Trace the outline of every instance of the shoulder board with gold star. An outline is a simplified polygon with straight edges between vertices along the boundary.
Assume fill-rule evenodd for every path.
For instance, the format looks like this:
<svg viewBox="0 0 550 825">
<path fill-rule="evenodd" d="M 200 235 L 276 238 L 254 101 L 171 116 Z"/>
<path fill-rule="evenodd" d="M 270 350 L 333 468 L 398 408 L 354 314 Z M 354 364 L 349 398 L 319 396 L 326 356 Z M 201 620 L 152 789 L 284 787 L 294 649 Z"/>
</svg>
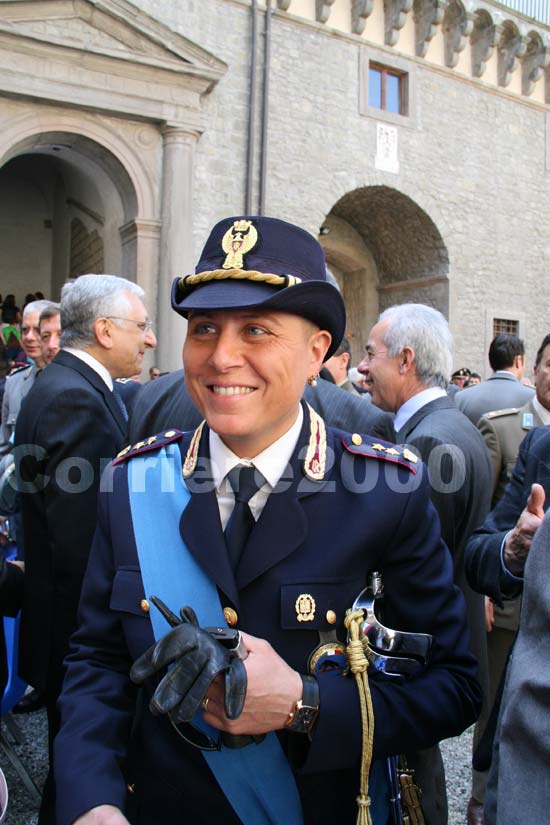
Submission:
<svg viewBox="0 0 550 825">
<path fill-rule="evenodd" d="M 415 475 L 420 461 L 418 457 L 413 451 L 406 447 L 385 442 L 378 441 L 370 436 L 353 433 L 342 438 L 342 444 L 347 451 L 355 455 L 386 461 L 406 467 Z"/>
<path fill-rule="evenodd" d="M 509 408 L 505 409 L 487 412 L 484 416 L 485 418 L 490 419 L 517 414 L 520 408 Z"/>
<path fill-rule="evenodd" d="M 126 460 L 142 454 L 156 450 L 180 439 L 185 434 L 181 431 L 172 429 L 149 437 L 132 445 L 127 446 L 119 452 L 113 462 L 113 465 L 117 465 Z"/>
</svg>

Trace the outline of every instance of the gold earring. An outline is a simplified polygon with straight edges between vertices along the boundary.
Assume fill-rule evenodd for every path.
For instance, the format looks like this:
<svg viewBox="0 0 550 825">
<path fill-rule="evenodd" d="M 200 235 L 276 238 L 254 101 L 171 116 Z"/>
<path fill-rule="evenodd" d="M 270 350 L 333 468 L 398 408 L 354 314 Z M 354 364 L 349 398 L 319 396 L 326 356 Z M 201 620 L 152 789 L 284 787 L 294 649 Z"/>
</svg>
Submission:
<svg viewBox="0 0 550 825">
<path fill-rule="evenodd" d="M 319 374 L 316 374 L 316 375 L 309 377 L 307 380 L 308 385 L 312 387 L 316 387 L 317 385 L 317 379 L 319 378 Z"/>
</svg>

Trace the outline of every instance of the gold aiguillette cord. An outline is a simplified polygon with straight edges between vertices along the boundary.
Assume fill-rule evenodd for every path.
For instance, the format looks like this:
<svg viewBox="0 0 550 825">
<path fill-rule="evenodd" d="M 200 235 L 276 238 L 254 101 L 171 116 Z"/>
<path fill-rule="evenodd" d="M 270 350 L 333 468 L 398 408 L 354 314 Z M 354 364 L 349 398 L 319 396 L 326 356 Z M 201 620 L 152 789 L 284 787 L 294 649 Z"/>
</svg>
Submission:
<svg viewBox="0 0 550 825">
<path fill-rule="evenodd" d="M 362 722 L 362 746 L 360 780 L 360 789 L 357 798 L 358 810 L 357 825 L 372 825 L 370 810 L 371 801 L 368 792 L 368 786 L 373 750 L 374 722 L 374 715 L 367 671 L 369 664 L 361 639 L 361 624 L 365 618 L 362 610 L 352 611 L 348 609 L 345 619 L 345 625 L 348 631 L 348 642 L 346 653 L 350 669 L 354 675 L 359 694 Z"/>
</svg>

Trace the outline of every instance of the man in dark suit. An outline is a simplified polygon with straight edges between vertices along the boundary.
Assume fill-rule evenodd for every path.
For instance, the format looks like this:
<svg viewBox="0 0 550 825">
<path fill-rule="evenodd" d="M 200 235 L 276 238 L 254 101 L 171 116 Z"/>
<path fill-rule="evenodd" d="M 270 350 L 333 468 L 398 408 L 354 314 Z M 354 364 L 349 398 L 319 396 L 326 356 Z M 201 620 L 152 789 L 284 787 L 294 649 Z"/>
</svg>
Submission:
<svg viewBox="0 0 550 825">
<path fill-rule="evenodd" d="M 129 442 L 135 443 L 165 429 L 172 428 L 183 430 L 195 429 L 204 418 L 192 402 L 185 385 L 183 370 L 178 370 L 148 383 L 141 388 L 134 403 L 129 421 Z M 306 386 L 303 397 L 324 419 L 329 425 L 347 431 L 353 431 L 375 435 L 388 441 L 396 441 L 391 415 L 383 413 L 380 409 L 320 378 L 315 386 Z"/>
<path fill-rule="evenodd" d="M 513 407 L 520 407 L 527 403 L 534 394 L 534 389 L 520 383 L 525 371 L 525 350 L 523 341 L 515 335 L 502 333 L 498 335 L 492 340 L 488 355 L 493 374 L 489 379 L 477 385 L 465 389 L 455 395 L 456 406 L 469 417 L 476 426 L 481 416 L 488 412 Z"/>
<path fill-rule="evenodd" d="M 386 621 L 433 635 L 432 657 L 404 684 L 371 675 L 375 759 L 457 733 L 477 713 L 479 692 L 467 643 L 462 599 L 452 584 L 452 561 L 442 542 L 422 463 L 369 436 L 333 430 L 301 398 L 305 381 L 314 381 L 325 356 L 330 356 L 345 331 L 345 313 L 340 294 L 327 282 L 324 255 L 316 240 L 298 227 L 267 217 L 226 218 L 212 230 L 194 275 L 174 281 L 172 307 L 189 320 L 183 361 L 189 392 L 205 419 L 193 434 L 169 429 L 121 452 L 114 464 L 112 490 L 100 493 L 99 522 L 82 593 L 79 628 L 74 636 L 62 697 L 63 724 L 56 745 L 59 825 L 143 825 L 184 821 L 198 825 L 314 822 L 318 825 L 355 823 L 362 739 L 360 696 L 354 679 L 343 674 L 339 640 L 346 638 L 345 612 L 376 569 L 383 577 Z M 175 616 L 183 605 L 192 605 L 202 626 L 240 630 L 248 658 L 236 661 L 183 610 L 184 625 Z M 223 748 L 201 753 L 188 741 L 198 733 L 180 722 L 192 718 L 213 743 L 223 731 Z M 150 594 L 162 597 L 172 611 L 173 634 Z M 239 748 L 228 747 L 227 734 L 243 737 L 264 739 Z M 164 680 L 167 648 L 174 663 Z M 365 787 L 360 788 L 361 809 L 369 805 Z M 168 685 L 169 702 L 160 696 Z"/>
<path fill-rule="evenodd" d="M 502 609 L 506 599 L 511 599 L 523 593 L 525 565 L 530 553 L 533 538 L 541 525 L 550 501 L 550 430 L 546 425 L 530 430 L 521 445 L 511 479 L 502 496 L 481 527 L 471 536 L 465 551 L 466 574 L 472 587 L 490 597 Z M 496 787 L 498 782 L 499 794 L 504 790 L 499 776 L 498 755 L 498 740 L 499 734 L 497 729 L 497 744 L 494 751 L 493 761 L 497 755 L 497 761 L 492 764 L 485 802 L 485 820 L 488 825 L 494 825 L 496 814 Z M 514 718 L 514 713 L 507 705 L 512 695 L 506 687 L 501 703 L 501 719 Z M 530 635 L 533 628 L 540 627 L 539 617 L 526 618 Z M 506 805 L 500 805 L 499 823 L 505 814 Z M 519 625 L 526 614 L 524 609 Z M 521 646 L 525 651 L 525 638 Z"/>
<path fill-rule="evenodd" d="M 465 567 L 468 580 L 475 590 L 488 596 L 500 606 L 504 595 L 512 597 L 521 592 L 523 584 L 523 570 L 534 534 L 540 525 L 545 512 L 550 502 L 550 430 L 546 425 L 530 430 L 521 445 L 511 479 L 502 497 L 481 526 L 472 534 L 465 551 Z"/>
<path fill-rule="evenodd" d="M 66 284 L 61 299 L 62 348 L 50 365 L 44 369 L 23 402 L 17 423 L 15 456 L 22 495 L 25 544 L 28 548 L 20 642 L 20 672 L 28 682 L 45 693 L 48 713 L 50 751 L 59 724 L 56 704 L 63 678 L 63 662 L 76 621 L 81 585 L 96 524 L 96 503 L 102 469 L 126 441 L 127 417 L 123 404 L 113 391 L 113 379 L 139 373 L 145 349 L 156 345 L 142 300 L 143 291 L 133 283 L 110 275 L 86 275 Z M 54 823 L 52 784 L 50 779 L 43 799 L 39 823 Z"/>
<path fill-rule="evenodd" d="M 548 775 L 550 760 L 550 718 L 548 698 L 550 694 L 550 590 L 548 584 L 548 573 L 550 566 L 550 516 L 547 512 L 534 537 L 524 569 L 523 600 L 518 634 L 507 671 L 496 735 L 486 799 L 486 825 L 506 825 L 517 822 L 542 823 L 547 821 L 549 796 Z"/>
<path fill-rule="evenodd" d="M 535 427 L 550 424 L 550 335 L 546 335 L 537 351 L 534 368 L 535 395 L 522 407 L 496 410 L 481 417 L 477 425 L 487 444 L 493 468 L 493 507 L 502 496 L 511 477 L 517 459 L 520 446 L 527 433 Z M 490 710 L 496 697 L 519 626 L 521 597 L 510 599 L 503 595 L 503 609 L 486 597 L 487 640 L 489 665 L 489 702 L 486 710 Z M 475 771 L 472 792 L 472 808 L 476 805 L 482 812 L 489 771 Z M 487 719 L 483 713 L 476 726 L 482 733 L 487 723 Z"/>
<path fill-rule="evenodd" d="M 434 309 L 420 304 L 406 304 L 390 308 L 382 313 L 369 335 L 365 356 L 358 369 L 364 374 L 375 405 L 395 413 L 396 442 L 413 448 L 427 465 L 431 484 L 431 497 L 440 517 L 443 537 L 453 556 L 454 580 L 464 594 L 466 599 L 472 650 L 479 660 L 482 686 L 486 687 L 486 641 L 483 599 L 469 587 L 464 574 L 464 549 L 471 532 L 481 524 L 490 507 L 492 474 L 487 450 L 479 431 L 457 408 L 446 392 L 452 361 L 452 339 L 446 319 Z M 430 825 L 447 822 L 446 799 L 440 773 L 438 785 L 427 784 L 437 775 L 433 766 L 425 771 L 423 761 L 421 769 L 424 779 L 424 799 Z"/>
</svg>

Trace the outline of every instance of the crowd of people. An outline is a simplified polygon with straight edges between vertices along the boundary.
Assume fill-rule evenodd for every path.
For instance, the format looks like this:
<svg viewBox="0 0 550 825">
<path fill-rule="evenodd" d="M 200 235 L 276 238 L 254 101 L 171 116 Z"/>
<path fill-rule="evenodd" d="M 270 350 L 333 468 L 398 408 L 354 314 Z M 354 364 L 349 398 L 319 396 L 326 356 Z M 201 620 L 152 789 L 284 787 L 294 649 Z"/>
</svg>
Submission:
<svg viewBox="0 0 550 825">
<path fill-rule="evenodd" d="M 353 371 L 343 298 L 328 275 L 320 244 L 301 228 L 276 219 L 231 217 L 213 227 L 194 273 L 174 281 L 171 307 L 188 322 L 181 370 L 164 375 L 155 365 L 142 385 L 143 359 L 157 345 L 142 289 L 113 275 L 84 275 L 64 285 L 59 304 L 34 295 L 19 310 L 12 295 L 3 300 L 3 344 L 9 349 L 5 324 L 18 329 L 23 363 L 5 379 L 0 436 L 0 511 L 14 524 L 18 558 L 0 565 L 0 602 L 4 616 L 21 612 L 19 669 L 30 689 L 13 711 L 47 710 L 50 771 L 43 792 L 38 825 L 161 825 L 167 822 L 331 825 L 341 823 L 447 825 L 445 771 L 438 743 L 476 723 L 468 825 L 543 821 L 548 751 L 547 601 L 543 570 L 549 541 L 545 505 L 550 414 L 550 334 L 535 355 L 533 387 L 523 383 L 526 361 L 522 340 L 500 333 L 489 346 L 490 379 L 454 365 L 449 323 L 437 310 L 421 304 L 396 305 L 382 312 L 366 339 L 364 357 Z M 7 677 L 5 656 L 0 656 L 0 692 Z M 520 732 L 521 760 L 513 743 Z"/>
</svg>

